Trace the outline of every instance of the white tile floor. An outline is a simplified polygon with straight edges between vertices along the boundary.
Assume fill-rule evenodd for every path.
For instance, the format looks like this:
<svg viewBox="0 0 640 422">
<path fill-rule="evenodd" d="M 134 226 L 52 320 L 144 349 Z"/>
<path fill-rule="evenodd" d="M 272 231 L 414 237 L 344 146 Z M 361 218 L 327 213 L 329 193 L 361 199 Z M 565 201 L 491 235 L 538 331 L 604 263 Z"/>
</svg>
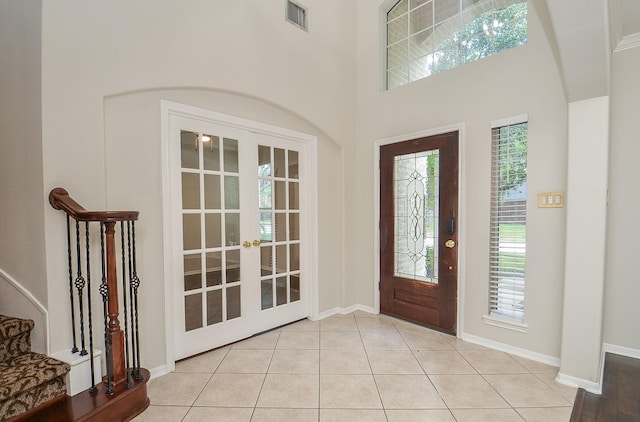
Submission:
<svg viewBox="0 0 640 422">
<path fill-rule="evenodd" d="M 479 346 L 393 318 L 357 312 L 349 315 L 330 317 L 319 322 L 301 321 L 241 342 L 177 363 L 175 372 L 153 380 L 149 384 L 150 407 L 134 420 L 138 422 L 205 421 L 261 422 L 278 421 L 350 422 L 485 421 L 539 421 L 544 422 L 569 421 L 575 390 L 554 382 L 557 368 Z"/>
</svg>

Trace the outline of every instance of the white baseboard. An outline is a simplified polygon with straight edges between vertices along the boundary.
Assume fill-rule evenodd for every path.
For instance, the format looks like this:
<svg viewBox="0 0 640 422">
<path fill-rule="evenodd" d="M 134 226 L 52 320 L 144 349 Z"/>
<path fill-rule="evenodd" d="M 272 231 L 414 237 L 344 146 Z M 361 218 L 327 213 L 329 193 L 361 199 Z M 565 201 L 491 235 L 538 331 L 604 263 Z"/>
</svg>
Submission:
<svg viewBox="0 0 640 422">
<path fill-rule="evenodd" d="M 320 312 L 317 316 L 317 320 L 321 320 L 334 315 L 341 314 L 340 309 L 342 308 L 334 308 Z"/>
<path fill-rule="evenodd" d="M 378 315 L 379 313 L 374 307 L 362 305 L 356 305 L 355 309 L 353 310 L 357 310 L 375 315 Z"/>
<path fill-rule="evenodd" d="M 601 394 L 602 389 L 600 384 L 595 382 L 583 379 L 560 373 L 558 373 L 556 377 L 556 381 L 561 384 L 577 388 L 582 388 L 592 393 L 597 394 Z"/>
<path fill-rule="evenodd" d="M 150 379 L 154 379 L 164 375 L 168 374 L 169 372 L 166 365 L 163 365 L 156 367 L 149 370 L 150 374 Z"/>
<path fill-rule="evenodd" d="M 559 367 L 560 365 L 560 358 L 535 352 L 491 340 L 481 337 L 466 333 L 462 333 L 460 338 L 465 341 L 508 353 L 552 366 Z"/>
<path fill-rule="evenodd" d="M 602 347 L 603 355 L 607 352 L 637 359 L 640 359 L 640 350 L 612 344 L 607 343 L 603 343 Z"/>
<path fill-rule="evenodd" d="M 600 372 L 600 383 L 598 386 L 598 394 L 601 394 L 602 388 L 602 381 L 604 378 L 604 374 L 605 354 L 610 353 L 620 355 L 637 359 L 640 359 L 640 350 L 631 348 L 625 346 L 621 346 L 607 343 L 603 343 L 601 349 Z"/>
<path fill-rule="evenodd" d="M 378 314 L 373 307 L 362 305 L 357 304 L 344 308 L 340 307 L 336 307 L 322 312 L 318 314 L 318 320 L 320 320 L 331 316 L 338 315 L 345 315 L 359 310 L 365 312 L 373 314 Z"/>
<path fill-rule="evenodd" d="M 605 353 L 611 353 L 638 359 L 640 359 L 640 350 L 612 344 L 603 343 L 601 348 L 602 352 L 600 363 L 600 373 L 599 382 L 595 382 L 575 377 L 561 373 L 557 373 L 556 382 L 578 388 L 582 388 L 594 394 L 602 394 L 602 382 L 604 375 L 604 371 Z"/>
</svg>

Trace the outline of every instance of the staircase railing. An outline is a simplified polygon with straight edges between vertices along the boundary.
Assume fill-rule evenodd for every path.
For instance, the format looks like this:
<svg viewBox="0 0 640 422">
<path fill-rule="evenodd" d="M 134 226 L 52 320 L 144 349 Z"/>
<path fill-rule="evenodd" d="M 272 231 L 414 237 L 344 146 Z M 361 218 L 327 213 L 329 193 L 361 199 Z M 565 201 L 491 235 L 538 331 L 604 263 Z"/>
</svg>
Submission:
<svg viewBox="0 0 640 422">
<path fill-rule="evenodd" d="M 67 216 L 67 241 L 69 298 L 71 309 L 71 322 L 73 341 L 72 352 L 90 356 L 91 368 L 90 393 L 97 394 L 99 381 L 94 380 L 94 338 L 92 293 L 97 262 L 95 249 L 99 244 L 99 262 L 100 280 L 97 290 L 102 299 L 106 372 L 104 393 L 108 396 L 113 395 L 117 387 L 128 389 L 143 378 L 140 363 L 138 299 L 140 281 L 137 272 L 135 226 L 139 213 L 135 211 L 88 211 L 71 198 L 64 188 L 54 188 L 49 195 L 49 202 L 54 209 L 64 211 Z M 120 259 L 121 281 L 118 283 L 118 263 Z M 124 324 L 119 321 L 121 305 Z"/>
</svg>

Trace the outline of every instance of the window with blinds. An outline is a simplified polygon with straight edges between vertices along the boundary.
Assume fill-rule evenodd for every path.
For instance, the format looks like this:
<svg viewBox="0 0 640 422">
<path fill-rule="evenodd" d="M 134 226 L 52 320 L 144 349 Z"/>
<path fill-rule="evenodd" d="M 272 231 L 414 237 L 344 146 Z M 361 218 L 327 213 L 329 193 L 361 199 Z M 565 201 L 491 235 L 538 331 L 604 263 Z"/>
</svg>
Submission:
<svg viewBox="0 0 640 422">
<path fill-rule="evenodd" d="M 306 31 L 308 30 L 307 23 L 307 10 L 303 7 L 296 3 L 290 0 L 287 0 L 286 13 L 286 19 L 291 23 Z"/>
<path fill-rule="evenodd" d="M 512 318 L 519 321 L 524 321 L 526 246 L 526 208 L 527 186 L 527 122 L 505 125 L 492 128 L 492 151 L 490 233 L 490 315 Z"/>
<path fill-rule="evenodd" d="M 386 13 L 386 77 L 387 89 L 392 89 L 429 76 L 441 72 L 469 63 L 511 48 L 526 44 L 528 39 L 527 0 L 398 0 Z"/>
</svg>

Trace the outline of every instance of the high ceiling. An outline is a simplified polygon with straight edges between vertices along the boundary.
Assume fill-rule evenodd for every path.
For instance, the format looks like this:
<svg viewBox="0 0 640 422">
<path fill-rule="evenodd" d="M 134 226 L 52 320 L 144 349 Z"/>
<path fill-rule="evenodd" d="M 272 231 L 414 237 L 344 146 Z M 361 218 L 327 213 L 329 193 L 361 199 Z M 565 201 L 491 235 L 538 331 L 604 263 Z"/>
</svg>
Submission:
<svg viewBox="0 0 640 422">
<path fill-rule="evenodd" d="M 567 97 L 570 102 L 590 98 L 608 95 L 609 64 L 611 52 L 638 46 L 640 39 L 640 1 L 636 0 L 545 0 L 557 45 L 557 51 Z"/>
<path fill-rule="evenodd" d="M 622 22 L 623 36 L 629 36 L 640 33 L 640 1 L 636 0 L 622 0 Z"/>
</svg>

